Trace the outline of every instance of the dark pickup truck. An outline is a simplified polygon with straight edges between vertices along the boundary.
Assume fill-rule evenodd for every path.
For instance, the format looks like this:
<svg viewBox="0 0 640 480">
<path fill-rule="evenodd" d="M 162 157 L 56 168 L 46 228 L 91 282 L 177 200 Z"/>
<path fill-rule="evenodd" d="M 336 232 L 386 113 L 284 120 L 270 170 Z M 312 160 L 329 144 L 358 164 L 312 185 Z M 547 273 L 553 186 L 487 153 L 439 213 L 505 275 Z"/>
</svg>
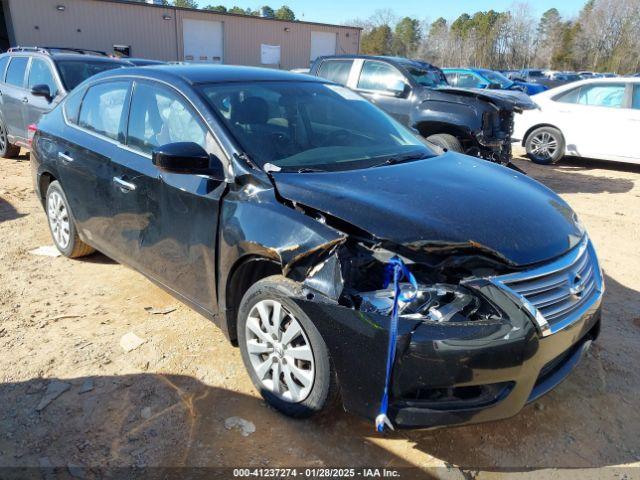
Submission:
<svg viewBox="0 0 640 480">
<path fill-rule="evenodd" d="M 448 85 L 446 78 L 439 68 L 424 62 L 395 57 L 355 55 L 319 57 L 314 63 L 309 74 L 329 79 L 355 90 L 404 124 L 416 130 L 426 139 L 444 149 L 468 154 L 506 165 L 511 161 L 511 137 L 514 121 L 514 114 L 524 110 L 536 108 L 536 104 L 523 92 L 507 92 L 482 89 L 454 88 Z"/>
</svg>

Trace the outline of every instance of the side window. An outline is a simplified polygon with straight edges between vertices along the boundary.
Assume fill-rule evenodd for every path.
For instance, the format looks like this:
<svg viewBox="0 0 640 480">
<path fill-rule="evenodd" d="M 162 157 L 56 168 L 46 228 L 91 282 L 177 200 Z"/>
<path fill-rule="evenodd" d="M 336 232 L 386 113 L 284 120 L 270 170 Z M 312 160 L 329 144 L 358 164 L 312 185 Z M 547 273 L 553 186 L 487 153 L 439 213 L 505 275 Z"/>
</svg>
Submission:
<svg viewBox="0 0 640 480">
<path fill-rule="evenodd" d="M 405 81 L 403 75 L 394 67 L 386 63 L 375 61 L 365 61 L 359 78 L 357 87 L 360 89 L 369 90 L 380 90 L 384 91 L 389 89 L 395 82 L 401 81 Z"/>
<path fill-rule="evenodd" d="M 167 88 L 145 83 L 138 83 L 134 90 L 129 118 L 129 124 L 127 138 L 127 144 L 146 153 L 151 153 L 155 147 L 177 142 L 194 142 L 207 149 L 207 129 L 181 96 Z"/>
<path fill-rule="evenodd" d="M 58 88 L 51 70 L 47 62 L 38 58 L 33 58 L 29 72 L 28 86 L 30 90 L 35 85 L 45 84 L 48 86 L 52 97 L 56 97 Z"/>
<path fill-rule="evenodd" d="M 340 84 L 346 85 L 353 62 L 353 60 L 324 60 L 318 70 L 318 76 L 322 77 Z"/>
<path fill-rule="evenodd" d="M 24 80 L 26 68 L 28 63 L 29 59 L 28 57 L 13 57 L 10 62 L 7 70 L 6 79 L 6 83 L 16 86 L 20 87 L 24 87 Z"/>
<path fill-rule="evenodd" d="M 130 84 L 128 81 L 116 81 L 97 84 L 89 88 L 83 100 L 80 111 L 78 124 L 82 127 L 116 140 L 121 129 L 122 115 L 124 108 L 124 103 Z"/>
<path fill-rule="evenodd" d="M 640 84 L 636 84 L 633 88 L 632 104 L 631 108 L 634 109 L 640 109 Z"/>
<path fill-rule="evenodd" d="M 472 73 L 464 72 L 460 72 L 458 75 L 458 81 L 456 86 L 462 88 L 478 88 L 481 82 L 479 80 L 477 76 Z"/>
<path fill-rule="evenodd" d="M 577 103 L 580 104 L 594 106 L 599 106 L 615 108 L 622 108 L 624 103 L 625 89 L 626 88 L 625 84 L 593 84 L 595 85 L 584 86 L 581 88 Z"/>
<path fill-rule="evenodd" d="M 70 123 L 77 124 L 81 105 L 84 95 L 86 91 L 86 87 L 81 89 L 77 89 L 72 91 L 72 93 L 68 95 L 64 101 L 64 106 L 63 106 L 66 118 Z"/>
<path fill-rule="evenodd" d="M 455 72 L 449 72 L 445 73 L 445 76 L 449 85 L 456 86 L 457 86 L 457 73 Z"/>
<path fill-rule="evenodd" d="M 0 82 L 4 82 L 5 78 L 5 74 L 6 68 L 9 62 L 10 57 L 9 56 L 5 56 L 0 58 Z"/>
</svg>

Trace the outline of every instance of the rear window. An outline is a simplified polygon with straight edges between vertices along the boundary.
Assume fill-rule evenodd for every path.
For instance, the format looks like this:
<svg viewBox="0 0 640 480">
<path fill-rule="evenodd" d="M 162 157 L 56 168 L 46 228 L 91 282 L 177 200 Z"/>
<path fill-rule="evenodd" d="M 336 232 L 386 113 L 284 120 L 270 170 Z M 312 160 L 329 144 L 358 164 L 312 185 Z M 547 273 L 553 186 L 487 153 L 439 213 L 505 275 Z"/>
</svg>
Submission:
<svg viewBox="0 0 640 480">
<path fill-rule="evenodd" d="M 322 77 L 340 84 L 346 85 L 351 68 L 353 64 L 353 60 L 325 60 L 318 69 L 318 76 Z"/>
<path fill-rule="evenodd" d="M 118 62 L 100 61 L 74 60 L 61 60 L 56 62 L 62 81 L 68 92 L 88 78 L 104 71 L 123 67 L 124 65 Z"/>
<path fill-rule="evenodd" d="M 17 86 L 22 87 L 24 86 L 24 80 L 26 68 L 28 63 L 29 59 L 28 57 L 13 57 L 10 62 L 7 70 L 6 79 L 6 83 Z"/>
</svg>

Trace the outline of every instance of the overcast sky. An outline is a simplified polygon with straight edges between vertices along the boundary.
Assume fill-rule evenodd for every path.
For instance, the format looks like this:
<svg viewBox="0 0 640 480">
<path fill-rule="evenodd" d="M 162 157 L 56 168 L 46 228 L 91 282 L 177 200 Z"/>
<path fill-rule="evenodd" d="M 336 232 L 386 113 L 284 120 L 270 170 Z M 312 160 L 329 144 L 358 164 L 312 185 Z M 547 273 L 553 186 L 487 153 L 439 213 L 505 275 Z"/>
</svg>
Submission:
<svg viewBox="0 0 640 480">
<path fill-rule="evenodd" d="M 284 0 L 239 0 L 235 1 L 213 0 L 198 0 L 201 7 L 210 4 L 216 5 L 221 4 L 229 8 L 235 5 L 245 8 L 257 9 L 266 4 L 275 9 L 284 4 L 288 5 L 295 13 L 298 19 L 315 22 L 326 23 L 342 23 L 355 18 L 367 18 L 377 9 L 391 8 L 398 16 L 409 16 L 420 19 L 434 20 L 440 16 L 451 20 L 456 18 L 463 12 L 471 13 L 481 10 L 489 10 L 506 11 L 513 5 L 513 0 L 405 0 L 393 2 L 388 0 Z M 536 18 L 549 8 L 556 7 L 563 16 L 574 16 L 584 4 L 586 0 L 532 0 L 528 2 L 532 7 L 532 13 Z"/>
</svg>

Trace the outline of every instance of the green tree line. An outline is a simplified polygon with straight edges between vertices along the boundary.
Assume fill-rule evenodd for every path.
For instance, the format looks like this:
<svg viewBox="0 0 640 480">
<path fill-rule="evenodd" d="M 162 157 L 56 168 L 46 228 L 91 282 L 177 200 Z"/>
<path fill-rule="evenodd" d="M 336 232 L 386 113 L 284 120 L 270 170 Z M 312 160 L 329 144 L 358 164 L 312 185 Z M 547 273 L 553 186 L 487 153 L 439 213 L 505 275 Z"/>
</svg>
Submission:
<svg viewBox="0 0 640 480">
<path fill-rule="evenodd" d="M 556 7 L 545 11 L 540 18 L 533 18 L 531 5 L 524 2 L 515 3 L 508 11 L 500 12 L 493 10 L 464 13 L 453 21 L 441 18 L 428 22 L 409 17 L 398 18 L 389 10 L 379 10 L 367 19 L 348 22 L 362 27 L 361 52 L 366 54 L 407 56 L 424 60 L 442 66 L 456 66 L 499 69 L 515 69 L 534 67 L 561 70 L 586 70 L 614 72 L 622 74 L 640 72 L 640 0 L 588 0 L 575 17 L 563 18 Z"/>
<path fill-rule="evenodd" d="M 288 6 L 284 5 L 276 9 L 266 5 L 257 10 L 253 10 L 250 8 L 244 8 L 237 6 L 229 8 L 223 5 L 217 5 L 209 4 L 201 9 L 218 12 L 242 15 L 257 16 L 293 21 L 296 20 L 295 13 Z M 163 5 L 197 9 L 200 8 L 196 0 L 162 0 Z M 134 0 L 133 1 L 143 2 L 146 0 Z"/>
</svg>

